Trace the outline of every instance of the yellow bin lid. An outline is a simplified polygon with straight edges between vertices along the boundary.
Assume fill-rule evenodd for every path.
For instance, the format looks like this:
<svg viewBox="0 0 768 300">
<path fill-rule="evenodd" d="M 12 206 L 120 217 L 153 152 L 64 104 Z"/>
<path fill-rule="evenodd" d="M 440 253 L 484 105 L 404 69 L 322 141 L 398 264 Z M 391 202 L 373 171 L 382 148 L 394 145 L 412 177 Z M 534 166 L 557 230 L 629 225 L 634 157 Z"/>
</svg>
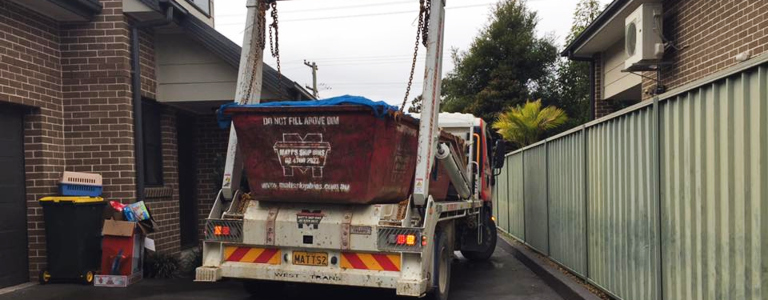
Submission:
<svg viewBox="0 0 768 300">
<path fill-rule="evenodd" d="M 73 197 L 55 196 L 50 197 L 45 197 L 38 200 L 41 202 L 52 202 L 57 203 L 61 202 L 84 203 L 92 203 L 103 202 L 104 199 L 101 197 Z"/>
</svg>

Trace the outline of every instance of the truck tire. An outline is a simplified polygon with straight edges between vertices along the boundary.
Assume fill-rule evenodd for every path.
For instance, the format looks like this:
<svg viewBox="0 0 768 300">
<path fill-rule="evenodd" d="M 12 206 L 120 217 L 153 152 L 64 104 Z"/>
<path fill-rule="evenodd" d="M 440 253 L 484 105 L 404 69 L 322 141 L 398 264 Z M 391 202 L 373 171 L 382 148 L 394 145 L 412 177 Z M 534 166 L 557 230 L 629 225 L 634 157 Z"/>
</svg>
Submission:
<svg viewBox="0 0 768 300">
<path fill-rule="evenodd" d="M 497 229 L 495 223 L 489 216 L 484 226 L 482 250 L 478 251 L 468 251 L 462 250 L 461 252 L 463 256 L 471 261 L 487 261 L 492 255 L 494 253 L 497 241 Z"/>
<path fill-rule="evenodd" d="M 255 280 L 243 280 L 242 283 L 244 288 L 247 292 L 251 294 L 252 299 L 261 299 L 268 300 L 279 299 L 283 297 L 282 296 L 285 284 L 282 282 L 269 281 Z"/>
<path fill-rule="evenodd" d="M 451 275 L 451 267 L 453 260 L 453 249 L 448 236 L 445 231 L 441 231 L 438 235 L 434 256 L 435 261 L 433 271 L 433 287 L 427 298 L 433 300 L 447 300 L 449 295 Z"/>
</svg>

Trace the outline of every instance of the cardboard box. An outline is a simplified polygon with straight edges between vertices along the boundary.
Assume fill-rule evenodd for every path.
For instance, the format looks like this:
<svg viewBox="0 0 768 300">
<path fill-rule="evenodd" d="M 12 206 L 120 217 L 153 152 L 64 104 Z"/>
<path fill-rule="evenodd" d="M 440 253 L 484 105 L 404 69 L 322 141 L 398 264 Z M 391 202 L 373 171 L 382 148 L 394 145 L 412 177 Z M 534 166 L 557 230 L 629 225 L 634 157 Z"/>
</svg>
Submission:
<svg viewBox="0 0 768 300">
<path fill-rule="evenodd" d="M 144 250 L 144 236 L 136 222 L 132 222 L 112 220 L 105 220 L 103 227 L 101 274 L 95 278 L 95 286 L 125 287 L 141 279 L 143 271 Z"/>
</svg>

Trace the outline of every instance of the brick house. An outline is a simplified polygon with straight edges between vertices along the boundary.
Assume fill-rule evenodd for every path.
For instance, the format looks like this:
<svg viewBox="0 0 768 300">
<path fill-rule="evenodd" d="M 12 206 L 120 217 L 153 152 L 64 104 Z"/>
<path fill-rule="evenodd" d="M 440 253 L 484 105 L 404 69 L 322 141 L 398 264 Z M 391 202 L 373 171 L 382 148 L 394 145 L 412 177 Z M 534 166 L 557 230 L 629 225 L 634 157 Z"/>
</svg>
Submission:
<svg viewBox="0 0 768 300">
<path fill-rule="evenodd" d="M 589 25 L 587 29 L 565 48 L 561 55 L 573 60 L 589 61 L 592 67 L 592 99 L 594 116 L 598 118 L 609 114 L 623 107 L 645 100 L 650 100 L 657 91 L 657 84 L 662 87 L 661 91 L 670 91 L 707 77 L 748 60 L 768 54 L 768 1 L 721 1 L 699 0 L 615 0 Z M 632 73 L 624 66 L 627 56 L 625 34 L 625 19 L 644 3 L 661 4 L 662 34 L 668 42 L 660 60 Z"/>
<path fill-rule="evenodd" d="M 220 104 L 233 101 L 241 48 L 213 29 L 213 0 L 0 0 L 0 144 L 0 162 L 5 168 L 0 177 L 0 260 L 0 288 L 34 279 L 46 265 L 45 234 L 39 198 L 57 193 L 57 183 L 64 170 L 100 173 L 104 179 L 104 196 L 107 200 L 146 201 L 159 225 L 159 231 L 151 235 L 160 251 L 173 253 L 198 244 L 200 219 L 207 215 L 216 193 L 217 156 L 224 155 L 229 131 L 219 129 L 213 112 Z M 311 99 L 310 95 L 297 84 L 267 66 L 264 73 L 263 101 L 282 99 Z M 134 52 L 132 33 L 136 27 L 139 52 Z M 141 74 L 134 82 L 131 74 Z M 137 152 L 137 144 L 143 144 L 142 150 Z"/>
</svg>

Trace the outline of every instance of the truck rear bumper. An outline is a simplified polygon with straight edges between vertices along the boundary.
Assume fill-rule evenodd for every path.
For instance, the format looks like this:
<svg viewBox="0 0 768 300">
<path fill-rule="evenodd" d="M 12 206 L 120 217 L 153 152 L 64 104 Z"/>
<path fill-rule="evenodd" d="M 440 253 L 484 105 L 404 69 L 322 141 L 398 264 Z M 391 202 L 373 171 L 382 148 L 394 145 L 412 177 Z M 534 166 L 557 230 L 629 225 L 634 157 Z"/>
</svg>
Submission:
<svg viewBox="0 0 768 300">
<path fill-rule="evenodd" d="M 413 281 L 400 279 L 401 272 L 365 270 L 342 269 L 289 265 L 270 265 L 234 262 L 226 262 L 218 267 L 200 267 L 197 271 L 199 281 L 217 281 L 223 278 L 266 280 L 289 282 L 322 284 L 390 289 L 395 289 L 397 295 L 417 297 L 423 295 L 426 290 L 427 284 L 426 280 Z M 204 280 L 199 275 L 208 274 Z"/>
</svg>

